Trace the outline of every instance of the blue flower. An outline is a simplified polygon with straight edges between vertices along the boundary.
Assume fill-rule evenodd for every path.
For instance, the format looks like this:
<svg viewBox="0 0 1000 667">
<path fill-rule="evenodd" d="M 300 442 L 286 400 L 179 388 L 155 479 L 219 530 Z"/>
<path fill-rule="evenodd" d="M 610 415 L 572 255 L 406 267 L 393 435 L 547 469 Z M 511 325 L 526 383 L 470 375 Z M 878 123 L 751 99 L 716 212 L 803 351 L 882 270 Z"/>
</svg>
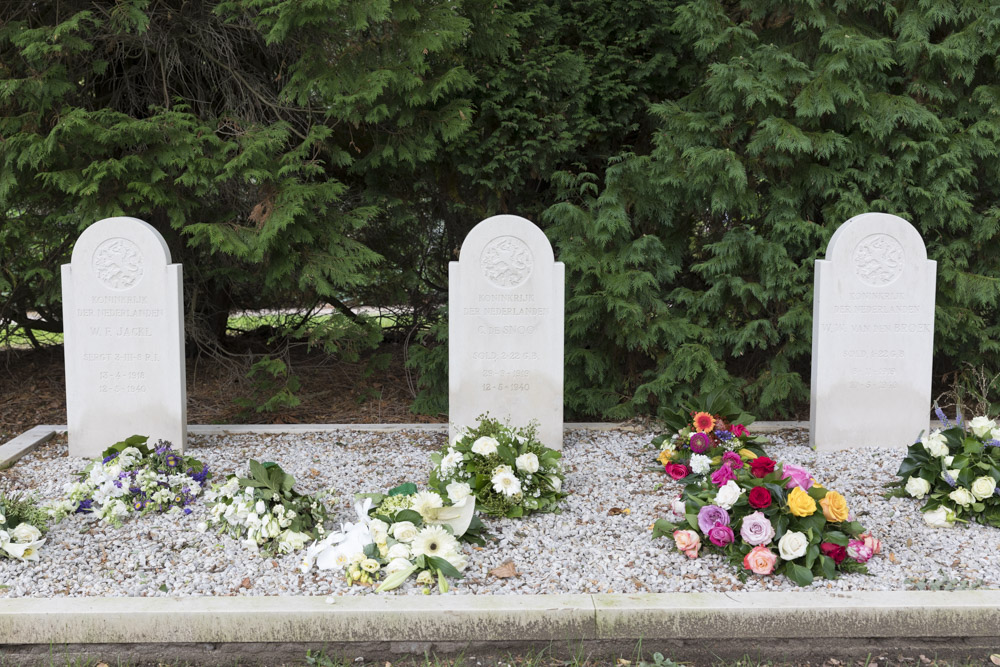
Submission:
<svg viewBox="0 0 1000 667">
<path fill-rule="evenodd" d="M 171 468 L 175 468 L 180 462 L 180 458 L 175 454 L 171 453 L 166 456 L 165 461 L 166 465 Z"/>
<path fill-rule="evenodd" d="M 192 513 L 192 509 L 190 508 L 185 508 L 184 510 L 184 514 L 188 514 Z"/>
<path fill-rule="evenodd" d="M 934 410 L 937 417 L 942 423 L 945 428 L 948 428 L 950 425 L 948 420 L 943 410 L 939 406 L 935 405 Z"/>
<path fill-rule="evenodd" d="M 944 471 L 943 474 L 944 481 L 951 487 L 955 487 L 956 483 L 953 477 L 946 471 Z"/>
<path fill-rule="evenodd" d="M 145 508 L 146 502 L 142 499 L 137 499 L 133 504 L 133 509 L 137 511 L 141 511 Z"/>
<path fill-rule="evenodd" d="M 730 431 L 726 430 L 722 430 L 716 429 L 714 432 L 715 436 L 724 442 L 732 439 L 733 435 Z"/>
<path fill-rule="evenodd" d="M 92 507 L 94 500 L 89 498 L 81 501 L 74 513 L 92 513 L 93 511 Z"/>
<path fill-rule="evenodd" d="M 119 454 L 120 453 L 116 452 L 104 458 L 102 462 L 104 464 L 106 464 L 111 461 L 118 457 Z"/>
</svg>

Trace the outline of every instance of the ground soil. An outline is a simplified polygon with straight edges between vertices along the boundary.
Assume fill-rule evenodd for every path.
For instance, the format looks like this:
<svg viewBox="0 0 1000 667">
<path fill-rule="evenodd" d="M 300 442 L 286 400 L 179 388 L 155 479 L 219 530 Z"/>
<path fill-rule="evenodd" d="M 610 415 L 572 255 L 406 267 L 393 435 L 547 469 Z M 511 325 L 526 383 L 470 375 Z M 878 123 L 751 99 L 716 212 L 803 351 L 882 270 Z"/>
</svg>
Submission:
<svg viewBox="0 0 1000 667">
<path fill-rule="evenodd" d="M 415 415 L 410 409 L 414 396 L 411 386 L 414 380 L 404 368 L 402 347 L 388 345 L 354 363 L 341 361 L 319 352 L 300 348 L 290 354 L 290 371 L 300 379 L 302 387 L 294 394 L 302 401 L 300 405 L 275 412 L 248 412 L 233 402 L 234 398 L 252 396 L 252 384 L 233 371 L 231 366 L 207 356 L 188 358 L 187 365 L 188 424 L 239 423 L 402 423 L 446 422 L 446 415 Z M 66 424 L 63 350 L 60 345 L 39 349 L 0 349 L 0 445 L 37 424 Z M 389 362 L 384 367 L 372 359 Z"/>
</svg>

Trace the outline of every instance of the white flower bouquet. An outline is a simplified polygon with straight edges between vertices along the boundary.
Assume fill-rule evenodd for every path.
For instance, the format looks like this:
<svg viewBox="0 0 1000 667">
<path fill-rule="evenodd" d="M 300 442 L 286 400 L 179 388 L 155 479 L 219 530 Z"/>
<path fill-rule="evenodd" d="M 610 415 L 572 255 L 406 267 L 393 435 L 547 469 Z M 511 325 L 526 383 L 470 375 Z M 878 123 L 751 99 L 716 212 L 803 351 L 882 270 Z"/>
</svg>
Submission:
<svg viewBox="0 0 1000 667">
<path fill-rule="evenodd" d="M 0 491 L 0 557 L 24 561 L 37 561 L 40 556 L 39 550 L 45 541 L 44 535 L 48 530 L 48 517 L 45 510 L 37 506 L 33 501 L 18 494 Z"/>
<path fill-rule="evenodd" d="M 566 495 L 562 490 L 564 474 L 560 465 L 561 454 L 538 442 L 535 424 L 515 429 L 483 414 L 476 428 L 463 430 L 455 442 L 442 451 L 431 456 L 434 467 L 431 473 L 429 485 L 440 493 L 450 495 L 456 487 L 468 488 L 476 497 L 480 511 L 496 516 L 520 517 L 533 512 L 557 512 L 559 503 Z"/>
<path fill-rule="evenodd" d="M 70 513 L 94 514 L 103 522 L 118 526 L 131 514 L 142 515 L 151 512 L 176 512 L 191 513 L 190 505 L 196 501 L 206 486 L 210 472 L 199 460 L 173 451 L 170 443 L 160 440 L 153 449 L 146 445 L 147 436 L 134 435 L 104 450 L 102 459 L 93 459 L 79 474 L 79 480 L 64 487 L 69 500 L 49 506 L 49 513 L 54 519 Z"/>
<path fill-rule="evenodd" d="M 306 550 L 301 569 L 306 573 L 314 566 L 321 570 L 342 569 L 349 584 L 376 586 L 376 592 L 392 591 L 416 573 L 418 583 L 428 587 L 436 580 L 440 592 L 448 592 L 447 577 L 460 578 L 468 562 L 459 541 L 483 544 L 483 525 L 474 515 L 476 498 L 465 488 L 454 487 L 452 496 L 443 496 L 434 491 L 418 491 L 414 484 L 407 483 L 393 489 L 387 494 L 358 494 L 355 508 L 358 518 L 357 523 L 343 523 L 340 531 L 333 532 Z"/>
<path fill-rule="evenodd" d="M 214 486 L 206 495 L 206 501 L 213 502 L 208 523 L 199 526 L 199 530 L 207 529 L 209 524 L 244 541 L 247 546 L 267 554 L 292 552 L 303 548 L 308 542 L 324 536 L 323 522 L 327 519 L 326 494 L 303 495 L 294 489 L 295 478 L 275 463 L 249 460 L 249 477 L 229 476 L 224 484 Z"/>
</svg>

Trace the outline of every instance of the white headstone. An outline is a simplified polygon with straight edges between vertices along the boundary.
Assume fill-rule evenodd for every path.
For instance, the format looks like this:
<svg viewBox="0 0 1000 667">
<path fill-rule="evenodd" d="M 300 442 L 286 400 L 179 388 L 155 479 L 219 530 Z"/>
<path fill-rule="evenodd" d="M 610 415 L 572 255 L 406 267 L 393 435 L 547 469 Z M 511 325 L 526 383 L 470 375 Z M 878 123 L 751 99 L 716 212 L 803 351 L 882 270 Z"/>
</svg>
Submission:
<svg viewBox="0 0 1000 667">
<path fill-rule="evenodd" d="M 186 443 L 186 399 L 182 286 L 182 266 L 170 263 L 170 253 L 161 235 L 150 224 L 134 218 L 117 217 L 100 220 L 83 231 L 74 248 L 71 263 L 62 267 L 65 366 L 70 457 L 94 457 L 113 444 L 135 434 L 150 436 L 150 444 L 164 438 L 180 451 Z"/>
<path fill-rule="evenodd" d="M 542 231 L 531 222 L 518 216 L 500 215 L 482 221 L 469 233 L 461 248 L 459 261 L 449 265 L 449 417 L 452 439 L 457 427 L 475 426 L 477 418 L 488 411 L 491 417 L 509 421 L 513 427 L 524 426 L 536 419 L 541 443 L 556 450 L 562 448 L 563 426 L 564 264 L 555 262 L 551 245 Z"/>
<path fill-rule="evenodd" d="M 811 443 L 815 449 L 824 450 L 879 446 L 903 448 L 912 443 L 919 432 L 929 427 L 930 414 L 936 275 L 936 262 L 927 260 L 925 245 L 915 227 L 897 216 L 879 213 L 869 213 L 853 217 L 838 228 L 827 246 L 826 259 L 815 261 L 811 394 Z"/>
</svg>

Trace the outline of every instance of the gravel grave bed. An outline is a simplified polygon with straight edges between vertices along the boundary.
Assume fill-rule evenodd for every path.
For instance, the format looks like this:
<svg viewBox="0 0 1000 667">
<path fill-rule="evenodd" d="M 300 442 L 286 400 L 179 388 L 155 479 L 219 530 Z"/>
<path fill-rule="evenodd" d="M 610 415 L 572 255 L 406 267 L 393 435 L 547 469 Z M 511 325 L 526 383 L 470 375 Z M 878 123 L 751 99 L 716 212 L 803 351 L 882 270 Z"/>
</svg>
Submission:
<svg viewBox="0 0 1000 667">
<path fill-rule="evenodd" d="M 847 591 L 1000 588 L 1000 531 L 976 524 L 940 530 L 925 526 L 916 500 L 883 497 L 906 451 L 899 449 L 877 448 L 818 453 L 808 447 L 806 430 L 791 430 L 769 435 L 768 453 L 777 460 L 806 467 L 825 487 L 842 492 L 859 521 L 882 540 L 883 552 L 868 562 L 870 575 L 846 574 L 834 581 L 819 579 L 804 590 L 782 576 L 754 576 L 741 583 L 734 569 L 719 555 L 705 555 L 692 561 L 676 550 L 670 538 L 651 539 L 651 525 L 661 517 L 675 522 L 669 506 L 684 485 L 669 478 L 655 462 L 650 432 L 577 430 L 567 432 L 563 448 L 567 496 L 560 514 L 532 515 L 524 519 L 498 519 L 480 515 L 494 539 L 485 547 L 464 546 L 470 561 L 462 579 L 452 581 L 451 595 L 487 594 L 636 593 L 814 590 Z M 300 572 L 301 553 L 264 558 L 234 538 L 213 531 L 198 533 L 194 527 L 209 516 L 206 505 L 195 503 L 193 514 L 146 515 L 116 529 L 77 514 L 51 529 L 37 563 L 0 559 L 0 597 L 86 597 L 323 595 L 375 595 L 368 587 L 347 585 L 339 571 Z M 205 462 L 217 476 L 244 470 L 248 458 L 276 462 L 296 477 L 296 489 L 308 494 L 331 486 L 337 494 L 330 511 L 334 522 L 355 521 L 353 493 L 383 491 L 409 480 L 423 487 L 431 468 L 430 455 L 445 445 L 447 434 L 405 431 L 386 433 L 350 431 L 286 435 L 229 435 L 193 437 L 186 452 Z M 67 457 L 66 443 L 45 444 L 0 475 L 0 484 L 8 489 L 31 491 L 43 500 L 57 499 L 83 463 Z M 387 595 L 423 594 L 423 588 L 412 580 Z M 510 560 L 518 574 L 502 579 L 489 572 Z"/>
</svg>

